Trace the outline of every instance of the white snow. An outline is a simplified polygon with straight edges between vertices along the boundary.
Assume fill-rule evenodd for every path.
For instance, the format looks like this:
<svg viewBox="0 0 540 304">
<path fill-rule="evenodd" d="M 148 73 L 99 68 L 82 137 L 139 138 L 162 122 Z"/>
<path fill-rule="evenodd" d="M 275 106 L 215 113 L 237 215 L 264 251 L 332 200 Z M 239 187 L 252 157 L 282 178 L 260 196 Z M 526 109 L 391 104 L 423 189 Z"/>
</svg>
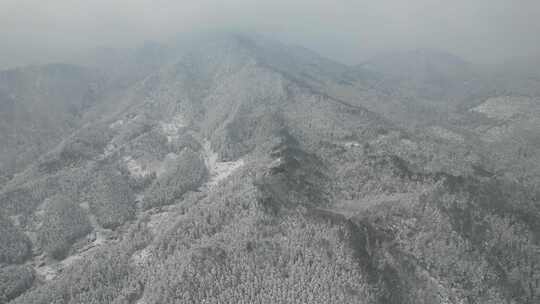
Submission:
<svg viewBox="0 0 540 304">
<path fill-rule="evenodd" d="M 414 150 L 418 149 L 418 144 L 415 142 L 405 138 L 400 140 L 400 143 L 403 148 L 410 150 Z"/>
<path fill-rule="evenodd" d="M 221 181 L 230 176 L 233 172 L 242 167 L 245 163 L 243 159 L 227 162 L 218 162 L 218 154 L 212 150 L 211 145 L 209 141 L 204 141 L 203 145 L 204 149 L 205 162 L 209 172 L 210 177 L 207 183 L 208 187 L 213 187 L 217 185 Z"/>
<path fill-rule="evenodd" d="M 82 202 L 79 205 L 82 209 L 87 210 L 89 210 L 90 206 L 89 208 L 89 203 L 86 201 Z"/>
<path fill-rule="evenodd" d="M 529 97 L 511 96 L 502 96 L 498 97 L 490 98 L 480 105 L 472 109 L 472 111 L 478 112 L 483 114 L 491 118 L 503 120 L 507 120 L 519 115 L 524 115 L 529 114 L 530 110 L 534 109 L 534 105 L 538 102 Z"/>
<path fill-rule="evenodd" d="M 46 281 L 50 281 L 56 278 L 57 274 L 57 271 L 50 265 L 45 265 L 41 266 L 34 267 L 34 268 L 39 277 L 40 276 L 43 277 Z"/>
<path fill-rule="evenodd" d="M 160 122 L 163 131 L 167 137 L 169 143 L 170 142 L 171 142 L 177 139 L 178 139 L 178 134 L 181 128 L 183 128 L 187 126 L 187 125 L 184 118 L 181 114 L 178 114 L 173 117 L 171 121 L 167 122 Z"/>
<path fill-rule="evenodd" d="M 145 177 L 155 172 L 155 170 L 151 170 L 151 166 L 147 165 L 149 164 L 144 164 L 140 161 L 134 159 L 130 156 L 124 156 L 123 160 L 126 164 L 128 170 L 132 176 L 141 177 Z"/>
<path fill-rule="evenodd" d="M 160 232 L 165 230 L 176 222 L 178 214 L 177 210 L 175 208 L 178 206 L 172 205 L 171 206 L 167 206 L 159 208 L 155 208 L 148 211 L 146 214 L 149 214 L 149 221 L 145 224 L 152 234 L 156 235 Z"/>
<path fill-rule="evenodd" d="M 147 302 L 143 299 L 145 298 L 143 298 L 139 299 L 136 303 L 137 304 L 146 304 Z"/>
<path fill-rule="evenodd" d="M 464 142 L 464 137 L 461 135 L 457 133 L 447 129 L 440 126 L 435 126 L 430 128 L 431 133 L 434 135 L 446 140 L 458 142 Z"/>
<path fill-rule="evenodd" d="M 111 155 L 117 148 L 116 144 L 115 144 L 111 142 L 107 144 L 104 150 L 103 157 L 102 157 L 103 159 Z"/>
<path fill-rule="evenodd" d="M 332 209 L 331 212 L 337 213 L 341 213 L 347 217 L 351 217 L 358 213 L 363 211 L 374 206 L 384 203 L 394 203 L 413 202 L 417 199 L 417 195 L 408 193 L 394 193 L 392 194 L 384 194 L 370 195 L 359 199 L 345 200 L 338 201 Z"/>
<path fill-rule="evenodd" d="M 144 169 L 140 163 L 135 160 L 130 156 L 124 156 L 123 160 L 126 164 L 128 170 L 132 176 L 143 177 L 150 174 L 151 172 Z"/>
<path fill-rule="evenodd" d="M 149 258 L 151 254 L 150 250 L 147 248 L 145 248 L 136 252 L 132 255 L 131 260 L 136 266 L 142 266 Z"/>
<path fill-rule="evenodd" d="M 83 258 L 83 255 L 78 253 L 67 257 L 63 260 L 60 263 L 61 267 L 63 268 L 67 267 L 71 265 L 75 262 Z"/>
<path fill-rule="evenodd" d="M 14 226 L 19 227 L 20 225 L 20 219 L 21 215 L 19 214 L 20 215 L 15 215 L 9 216 Z"/>
<path fill-rule="evenodd" d="M 514 126 L 506 124 L 508 125 L 495 126 L 488 129 L 482 132 L 482 139 L 487 142 L 496 142 L 504 138 L 510 134 L 512 134 L 513 127 Z"/>
<path fill-rule="evenodd" d="M 524 130 L 534 132 L 540 128 L 540 120 L 537 118 L 540 117 L 540 104 L 537 99 L 529 97 L 519 96 L 499 96 L 501 97 L 490 98 L 480 105 L 472 109 L 472 111 L 484 114 L 488 117 L 500 121 L 496 124 L 485 125 L 477 128 L 477 131 L 482 135 L 482 139 L 488 142 L 495 142 L 511 136 Z"/>
<path fill-rule="evenodd" d="M 94 232 L 94 240 L 87 246 L 80 251 L 86 251 L 94 247 L 99 246 L 100 246 L 106 243 L 107 239 L 106 234 L 113 232 L 111 230 L 102 228 L 98 223 L 96 217 L 91 213 L 89 213 L 89 220 Z"/>
<path fill-rule="evenodd" d="M 343 144 L 345 148 L 352 148 L 359 147 L 362 145 L 358 142 L 354 141 L 350 141 L 348 142 L 344 142 Z"/>
<path fill-rule="evenodd" d="M 165 173 L 169 164 L 175 160 L 179 156 L 174 153 L 170 153 L 165 156 L 164 160 L 159 161 L 159 160 L 146 161 L 142 159 L 134 159 L 130 156 L 124 156 L 123 160 L 126 164 L 128 170 L 132 176 L 139 177 L 144 177 L 148 176 L 153 173 L 158 177 Z"/>
<path fill-rule="evenodd" d="M 54 280 L 63 269 L 82 259 L 86 258 L 104 245 L 113 241 L 107 239 L 107 234 L 111 234 L 112 230 L 105 229 L 100 226 L 99 225 L 94 215 L 90 213 L 89 209 L 90 209 L 88 202 L 83 202 L 78 205 L 87 211 L 90 223 L 93 229 L 93 232 L 87 236 L 88 243 L 81 248 L 77 250 L 77 252 L 67 257 L 63 260 L 57 262 L 53 260 L 49 260 L 43 253 L 32 260 L 30 263 L 33 267 L 38 275 L 48 281 Z"/>
<path fill-rule="evenodd" d="M 110 128 L 113 129 L 117 128 L 123 125 L 124 123 L 124 121 L 120 119 L 121 120 L 118 120 L 114 122 L 109 125 Z"/>
</svg>

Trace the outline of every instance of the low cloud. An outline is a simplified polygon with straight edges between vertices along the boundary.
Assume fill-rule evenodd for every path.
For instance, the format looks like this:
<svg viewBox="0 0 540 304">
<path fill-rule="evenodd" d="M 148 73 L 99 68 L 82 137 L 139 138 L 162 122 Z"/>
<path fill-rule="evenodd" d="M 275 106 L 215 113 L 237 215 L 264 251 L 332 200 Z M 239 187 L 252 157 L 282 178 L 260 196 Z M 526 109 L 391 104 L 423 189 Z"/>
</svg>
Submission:
<svg viewBox="0 0 540 304">
<path fill-rule="evenodd" d="M 190 1 L 156 0 L 53 0 L 49 1 L 33 0 L 0 0 L 0 66 L 4 67 L 51 61 L 61 61 L 83 50 L 103 46 L 121 47 L 137 45 L 146 40 L 166 41 L 178 33 L 221 30 L 232 31 L 254 31 L 311 48 L 327 56 L 346 63 L 357 63 L 379 51 L 397 49 L 434 48 L 451 52 L 473 61 L 485 63 L 502 61 L 512 57 L 528 56 L 540 53 L 540 41 L 537 37 L 540 32 L 540 0 L 457 0 L 453 1 L 433 0 L 337 0 L 331 1 L 309 0 L 196 0 Z"/>
</svg>

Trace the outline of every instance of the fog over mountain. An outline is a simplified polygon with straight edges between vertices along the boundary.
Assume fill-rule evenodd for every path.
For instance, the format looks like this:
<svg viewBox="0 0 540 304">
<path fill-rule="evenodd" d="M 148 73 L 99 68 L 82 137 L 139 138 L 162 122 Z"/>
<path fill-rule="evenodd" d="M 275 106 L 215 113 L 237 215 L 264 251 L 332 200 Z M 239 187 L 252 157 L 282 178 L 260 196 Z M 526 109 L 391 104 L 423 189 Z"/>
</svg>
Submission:
<svg viewBox="0 0 540 304">
<path fill-rule="evenodd" d="M 525 0 L 518 6 L 505 1 L 458 1 L 451 4 L 433 1 L 321 2 L 206 1 L 198 2 L 95 1 L 3 2 L 1 35 L 7 46 L 0 49 L 7 68 L 0 71 L 0 304 L 322 303 L 529 304 L 540 303 L 540 60 L 535 59 L 534 20 L 527 18 L 539 5 Z"/>
<path fill-rule="evenodd" d="M 68 58 L 76 60 L 80 52 L 100 46 L 112 47 L 135 46 L 146 40 L 163 41 L 179 33 L 210 31 L 256 32 L 269 35 L 275 39 L 308 47 L 336 60 L 352 64 L 359 63 L 380 51 L 399 49 L 403 50 L 426 48 L 448 51 L 478 63 L 493 63 L 516 57 L 531 56 L 540 53 L 540 43 L 536 36 L 540 30 L 540 22 L 537 17 L 540 13 L 540 3 L 534 0 L 521 0 L 517 2 L 509 0 L 459 0 L 455 1 L 429 0 L 396 1 L 346 0 L 329 1 L 241 0 L 221 1 L 217 0 L 183 1 L 159 0 L 72 1 L 2 0 L 0 4 L 0 66 L 11 67 L 32 63 L 63 62 Z"/>
</svg>

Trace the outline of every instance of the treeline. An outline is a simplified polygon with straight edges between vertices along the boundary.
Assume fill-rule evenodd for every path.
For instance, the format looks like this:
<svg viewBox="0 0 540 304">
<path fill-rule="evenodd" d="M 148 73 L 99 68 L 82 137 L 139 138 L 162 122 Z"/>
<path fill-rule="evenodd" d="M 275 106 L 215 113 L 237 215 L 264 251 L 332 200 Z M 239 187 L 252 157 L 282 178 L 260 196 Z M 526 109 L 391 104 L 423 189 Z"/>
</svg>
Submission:
<svg viewBox="0 0 540 304">
<path fill-rule="evenodd" d="M 32 244 L 28 238 L 21 229 L 12 224 L 11 219 L 0 212 L 0 265 L 5 264 L 21 263 L 30 257 L 32 250 Z"/>
<path fill-rule="evenodd" d="M 82 208 L 68 198 L 63 196 L 56 196 L 49 199 L 45 207 L 45 212 L 43 216 L 43 221 L 38 233 L 38 241 L 43 250 L 50 256 L 55 259 L 63 259 L 67 254 L 72 244 L 79 238 L 84 236 L 90 232 L 92 228 L 87 216 Z"/>
</svg>

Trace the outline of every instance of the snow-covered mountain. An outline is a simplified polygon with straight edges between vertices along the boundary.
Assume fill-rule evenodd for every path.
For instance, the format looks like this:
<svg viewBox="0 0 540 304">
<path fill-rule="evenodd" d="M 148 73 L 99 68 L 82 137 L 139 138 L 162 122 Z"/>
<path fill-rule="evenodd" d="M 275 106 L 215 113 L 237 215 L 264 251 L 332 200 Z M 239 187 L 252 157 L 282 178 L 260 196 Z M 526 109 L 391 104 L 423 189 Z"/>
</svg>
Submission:
<svg viewBox="0 0 540 304">
<path fill-rule="evenodd" d="M 146 47 L 144 68 L 128 56 L 116 67 L 95 60 L 94 68 L 106 76 L 88 105 L 87 85 L 96 81 L 61 72 L 70 82 L 54 82 L 47 90 L 23 91 L 36 97 L 27 105 L 34 110 L 34 103 L 75 106 L 78 120 L 73 118 L 30 162 L 4 181 L 0 193 L 0 302 L 25 303 L 508 303 L 532 303 L 540 298 L 539 250 L 540 220 L 539 190 L 537 185 L 496 173 L 509 167 L 488 152 L 491 131 L 484 129 L 500 120 L 511 121 L 511 130 L 520 134 L 538 118 L 534 99 L 492 97 L 487 89 L 477 94 L 471 83 L 484 83 L 483 76 L 467 63 L 447 54 L 415 52 L 388 58 L 376 58 L 362 66 L 349 67 L 324 58 L 306 49 L 246 35 L 216 35 L 170 46 Z M 8 97 L 0 106 L 0 115 L 9 116 L 22 99 Z M 45 112 L 28 116 L 29 123 L 52 117 Z M 425 113 L 447 114 L 444 119 L 427 118 Z M 4 80 L 3 92 L 11 92 L 14 85 Z M 1 118 L 7 128 L 22 123 Z M 64 127 L 64 121 L 58 118 L 54 128 Z M 52 90 L 54 98 L 44 98 Z M 60 88 L 71 88 L 63 95 Z"/>
</svg>

